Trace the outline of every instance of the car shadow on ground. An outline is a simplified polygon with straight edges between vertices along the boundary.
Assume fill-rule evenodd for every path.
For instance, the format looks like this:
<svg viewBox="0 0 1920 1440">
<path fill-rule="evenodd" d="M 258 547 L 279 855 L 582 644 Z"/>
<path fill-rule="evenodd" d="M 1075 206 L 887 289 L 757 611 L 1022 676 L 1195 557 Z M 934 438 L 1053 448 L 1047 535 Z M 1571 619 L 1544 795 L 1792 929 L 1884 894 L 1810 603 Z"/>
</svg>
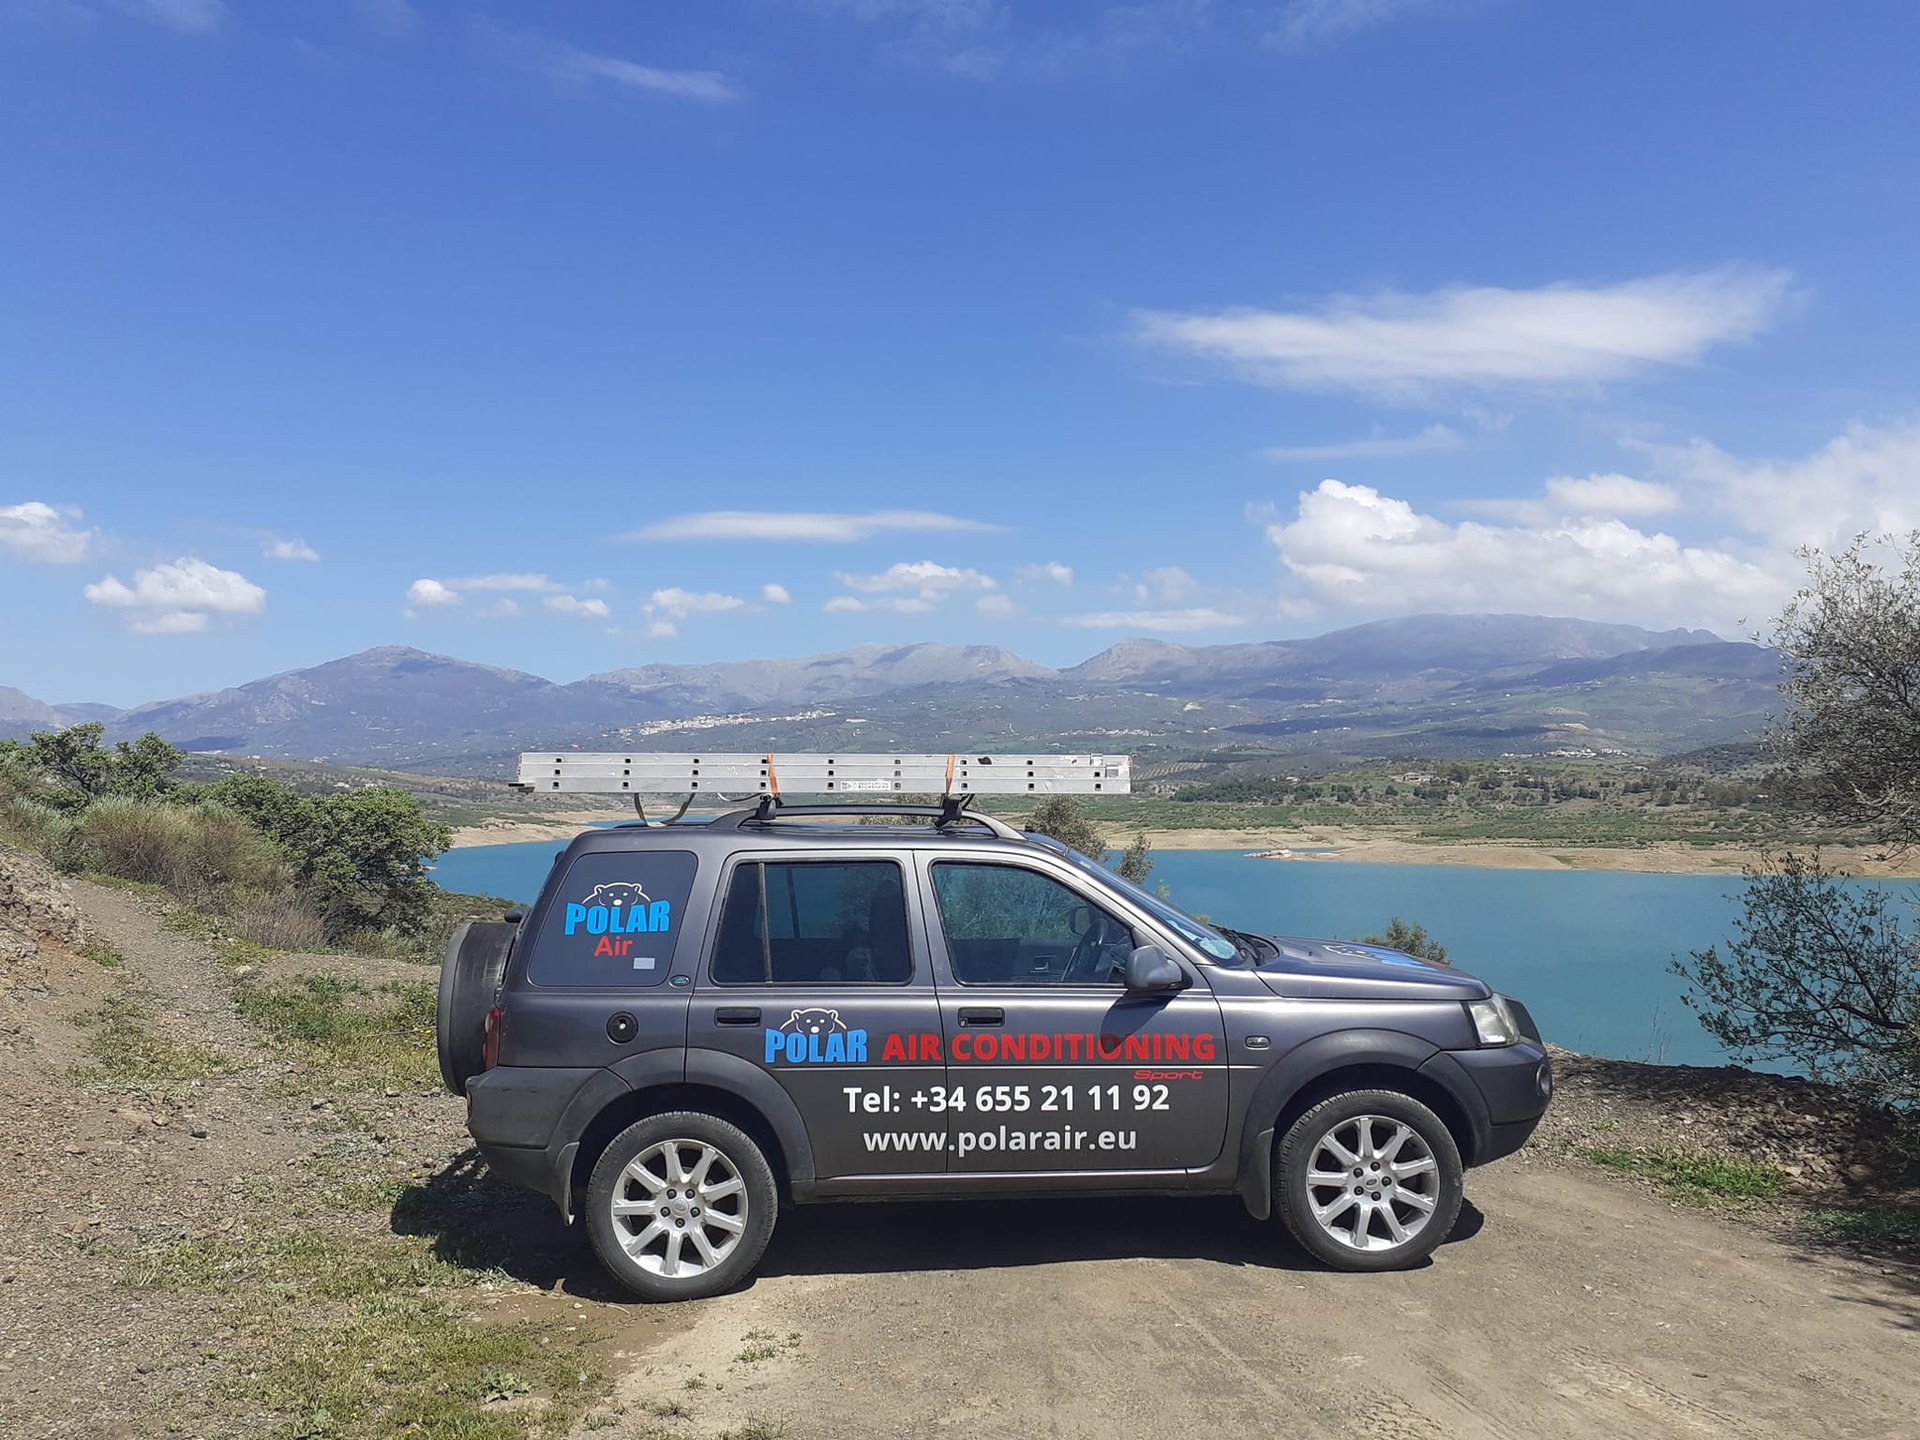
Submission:
<svg viewBox="0 0 1920 1440">
<path fill-rule="evenodd" d="M 1296 1246 L 1279 1221 L 1254 1220 L 1234 1196 L 1074 1198 L 949 1201 L 795 1207 L 784 1214 L 759 1272 L 767 1276 L 1011 1268 L 1068 1262 L 1134 1258 L 1195 1260 L 1284 1271 L 1321 1271 L 1328 1268 Z M 1448 1244 L 1472 1238 L 1484 1225 L 1484 1215 L 1468 1202 L 1464 1205 Z"/>
<path fill-rule="evenodd" d="M 1188 1259 L 1285 1271 L 1313 1271 L 1327 1268 L 1298 1248 L 1278 1221 L 1255 1221 L 1234 1197 L 1058 1199 L 919 1201 L 786 1207 L 758 1273 L 767 1276 L 989 1269 L 1129 1258 Z M 432 1237 L 435 1257 L 464 1269 L 501 1272 L 530 1285 L 604 1303 L 632 1298 L 602 1275 L 580 1225 L 567 1226 L 549 1200 L 492 1177 L 478 1151 L 468 1150 L 397 1197 L 389 1221 L 395 1234 Z M 1473 1239 L 1486 1217 L 1468 1200 L 1447 1244 Z"/>
</svg>

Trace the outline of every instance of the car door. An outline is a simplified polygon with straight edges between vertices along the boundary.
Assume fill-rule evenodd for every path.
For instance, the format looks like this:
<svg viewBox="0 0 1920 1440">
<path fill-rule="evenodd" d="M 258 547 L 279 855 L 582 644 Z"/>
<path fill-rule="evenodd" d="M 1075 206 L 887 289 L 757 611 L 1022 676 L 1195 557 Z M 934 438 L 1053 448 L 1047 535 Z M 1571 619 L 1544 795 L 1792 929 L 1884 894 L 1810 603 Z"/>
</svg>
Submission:
<svg viewBox="0 0 1920 1440">
<path fill-rule="evenodd" d="M 942 1121 L 929 1128 L 908 1097 L 938 1091 L 944 1078 L 941 1016 L 924 945 L 917 895 L 903 860 L 866 851 L 785 850 L 734 855 L 723 876 L 713 938 L 690 1011 L 689 1044 L 735 1054 L 767 1072 L 788 1094 L 803 1118 L 818 1178 L 939 1173 L 947 1167 Z"/>
<path fill-rule="evenodd" d="M 1177 954 L 1177 947 L 1126 901 L 1045 860 L 967 859 L 922 854 L 919 859 L 946 1038 L 950 1168 L 951 1172 L 1138 1172 L 1201 1169 L 1218 1158 L 1224 1141 L 1228 1104 L 1228 1072 L 1221 1012 L 1202 974 Z M 1135 945 L 1152 943 L 1174 956 L 1189 980 L 1179 991 L 1137 994 L 1126 991 L 1119 972 Z"/>
</svg>

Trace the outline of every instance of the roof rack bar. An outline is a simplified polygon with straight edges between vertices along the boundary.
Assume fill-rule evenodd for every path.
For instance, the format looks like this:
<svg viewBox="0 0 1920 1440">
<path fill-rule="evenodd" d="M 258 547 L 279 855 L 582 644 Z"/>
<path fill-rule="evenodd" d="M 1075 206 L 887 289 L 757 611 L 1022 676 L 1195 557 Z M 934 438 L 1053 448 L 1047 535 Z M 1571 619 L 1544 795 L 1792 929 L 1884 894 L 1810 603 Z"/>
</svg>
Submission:
<svg viewBox="0 0 1920 1440">
<path fill-rule="evenodd" d="M 999 838 L 1017 840 L 1024 839 L 1021 831 L 992 816 L 964 808 L 962 802 L 954 800 L 942 805 L 892 804 L 883 803 L 862 804 L 788 805 L 771 796 L 765 796 L 754 809 L 737 811 L 717 818 L 711 826 L 740 828 L 750 825 L 769 825 L 781 820 L 810 818 L 875 816 L 928 818 L 941 827 L 962 824 L 974 824 L 986 828 Z"/>
</svg>

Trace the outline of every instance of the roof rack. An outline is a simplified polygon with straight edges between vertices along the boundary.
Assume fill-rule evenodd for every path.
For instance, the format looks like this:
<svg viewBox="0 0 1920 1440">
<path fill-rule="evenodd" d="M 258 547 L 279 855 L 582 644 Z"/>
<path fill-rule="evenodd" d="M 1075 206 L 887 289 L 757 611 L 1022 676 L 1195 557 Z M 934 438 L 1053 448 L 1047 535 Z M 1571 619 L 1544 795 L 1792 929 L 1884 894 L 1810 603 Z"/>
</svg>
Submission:
<svg viewBox="0 0 1920 1440">
<path fill-rule="evenodd" d="M 963 799 L 978 795 L 1130 794 L 1130 757 L 1086 754 L 936 754 L 565 752 L 544 751 L 521 753 L 512 787 L 526 793 L 632 794 L 637 815 L 646 820 L 640 797 L 647 794 L 681 794 L 686 797 L 673 819 L 682 818 L 695 798 L 708 793 L 723 799 L 761 798 L 758 816 L 763 821 L 776 814 L 835 813 L 833 809 L 783 807 L 784 795 L 939 795 L 941 823 L 957 823 L 960 817 L 998 825 L 961 808 Z M 911 813 L 927 807 L 887 806 L 839 813 Z"/>
<path fill-rule="evenodd" d="M 982 826 L 1000 839 L 1020 840 L 1025 838 L 1021 831 L 994 817 L 964 808 L 964 801 L 952 796 L 943 805 L 882 804 L 787 805 L 768 795 L 762 798 L 758 806 L 719 817 L 712 825 L 729 828 L 771 824 L 775 821 L 804 818 L 876 816 L 929 818 L 940 828 L 969 824 Z"/>
</svg>

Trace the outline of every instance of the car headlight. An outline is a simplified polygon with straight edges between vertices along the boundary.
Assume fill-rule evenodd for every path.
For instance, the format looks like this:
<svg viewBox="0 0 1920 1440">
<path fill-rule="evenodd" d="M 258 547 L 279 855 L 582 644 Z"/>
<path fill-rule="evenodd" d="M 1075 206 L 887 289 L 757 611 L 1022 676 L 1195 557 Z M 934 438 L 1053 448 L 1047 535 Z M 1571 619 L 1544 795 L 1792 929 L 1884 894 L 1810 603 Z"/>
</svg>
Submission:
<svg viewBox="0 0 1920 1440">
<path fill-rule="evenodd" d="M 1497 994 L 1488 999 L 1468 1002 L 1467 1007 L 1482 1046 L 1504 1046 L 1516 1043 L 1522 1037 L 1519 1028 L 1506 998 Z"/>
</svg>

